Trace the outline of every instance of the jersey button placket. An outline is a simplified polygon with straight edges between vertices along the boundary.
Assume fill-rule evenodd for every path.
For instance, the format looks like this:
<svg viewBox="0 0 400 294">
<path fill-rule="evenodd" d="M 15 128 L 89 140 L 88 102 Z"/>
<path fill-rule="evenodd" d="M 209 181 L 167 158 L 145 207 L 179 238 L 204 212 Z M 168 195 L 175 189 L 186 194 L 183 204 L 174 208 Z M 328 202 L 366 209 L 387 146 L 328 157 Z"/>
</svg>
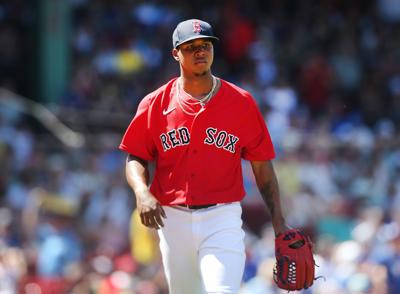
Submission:
<svg viewBox="0 0 400 294">
<path fill-rule="evenodd" d="M 201 119 L 201 110 L 193 119 L 190 130 L 191 136 L 191 140 L 188 151 L 189 152 L 188 165 L 190 167 L 189 178 L 189 185 L 188 190 L 196 189 L 196 183 L 197 177 L 196 168 L 199 163 L 197 158 L 198 152 L 198 147 L 202 144 L 201 137 L 201 133 L 199 133 L 199 126 Z M 190 192 L 190 198 L 193 202 L 197 198 Z M 195 190 L 197 192 L 199 192 Z"/>
</svg>

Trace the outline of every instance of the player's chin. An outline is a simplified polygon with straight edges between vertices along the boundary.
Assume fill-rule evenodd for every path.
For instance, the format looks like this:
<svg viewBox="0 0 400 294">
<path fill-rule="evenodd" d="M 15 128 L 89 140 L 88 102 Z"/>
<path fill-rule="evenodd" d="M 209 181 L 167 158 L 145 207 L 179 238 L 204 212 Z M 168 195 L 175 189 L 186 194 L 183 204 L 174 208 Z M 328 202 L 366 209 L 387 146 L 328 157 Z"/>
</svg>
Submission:
<svg viewBox="0 0 400 294">
<path fill-rule="evenodd" d="M 200 77 L 206 76 L 208 74 L 209 70 L 205 70 L 201 71 L 195 71 L 194 74 L 195 76 Z"/>
<path fill-rule="evenodd" d="M 207 73 L 210 69 L 210 68 L 209 64 L 196 64 L 195 67 L 194 71 L 196 75 L 203 75 Z"/>
</svg>

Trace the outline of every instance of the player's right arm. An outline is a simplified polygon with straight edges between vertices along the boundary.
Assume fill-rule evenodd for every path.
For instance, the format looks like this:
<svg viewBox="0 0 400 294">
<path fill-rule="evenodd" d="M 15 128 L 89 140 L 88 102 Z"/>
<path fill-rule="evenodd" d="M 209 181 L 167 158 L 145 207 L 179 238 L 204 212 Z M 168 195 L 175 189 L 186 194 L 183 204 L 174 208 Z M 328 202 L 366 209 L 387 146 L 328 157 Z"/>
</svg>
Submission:
<svg viewBox="0 0 400 294">
<path fill-rule="evenodd" d="M 152 193 L 150 192 L 148 183 L 149 181 L 149 171 L 148 162 L 129 153 L 126 163 L 126 177 L 128 183 L 134 192 L 136 197 L 137 209 L 141 219 L 142 224 L 150 228 L 158 229 L 164 226 L 162 219 L 162 217 L 167 217 L 161 205 Z"/>
</svg>

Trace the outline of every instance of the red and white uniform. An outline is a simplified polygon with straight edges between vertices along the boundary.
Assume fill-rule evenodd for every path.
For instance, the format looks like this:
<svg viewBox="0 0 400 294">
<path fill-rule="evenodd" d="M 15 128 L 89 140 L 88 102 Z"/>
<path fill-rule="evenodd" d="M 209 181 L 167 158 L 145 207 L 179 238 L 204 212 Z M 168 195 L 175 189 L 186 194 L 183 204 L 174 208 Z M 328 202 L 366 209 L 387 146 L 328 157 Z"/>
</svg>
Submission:
<svg viewBox="0 0 400 294">
<path fill-rule="evenodd" d="M 148 95 L 141 101 L 136 114 L 125 133 L 119 148 L 131 154 L 148 161 L 155 161 L 156 165 L 154 177 L 150 190 L 162 205 L 170 205 L 183 204 L 196 205 L 233 202 L 242 200 L 245 194 L 243 183 L 241 165 L 241 158 L 254 161 L 270 160 L 275 157 L 274 151 L 269 134 L 262 116 L 254 100 L 250 94 L 242 89 L 226 81 L 221 80 L 221 87 L 212 99 L 203 107 L 198 104 L 192 105 L 188 110 L 188 103 L 194 99 L 177 87 L 177 79 L 173 79 L 163 86 Z"/>
<path fill-rule="evenodd" d="M 166 216 L 163 227 L 158 230 L 160 245 L 166 277 L 171 294 L 238 293 L 245 264 L 244 232 L 242 225 L 240 200 L 245 196 L 241 166 L 241 158 L 258 161 L 271 160 L 274 156 L 274 150 L 264 121 L 253 99 L 249 93 L 230 83 L 221 80 L 221 85 L 217 92 L 203 107 L 180 87 L 178 79 L 173 79 L 162 87 L 146 96 L 142 101 L 121 142 L 120 149 L 148 161 L 156 161 L 155 172 L 150 190 L 163 206 Z M 219 204 L 203 209 L 187 209 L 176 204 L 200 205 Z"/>
</svg>

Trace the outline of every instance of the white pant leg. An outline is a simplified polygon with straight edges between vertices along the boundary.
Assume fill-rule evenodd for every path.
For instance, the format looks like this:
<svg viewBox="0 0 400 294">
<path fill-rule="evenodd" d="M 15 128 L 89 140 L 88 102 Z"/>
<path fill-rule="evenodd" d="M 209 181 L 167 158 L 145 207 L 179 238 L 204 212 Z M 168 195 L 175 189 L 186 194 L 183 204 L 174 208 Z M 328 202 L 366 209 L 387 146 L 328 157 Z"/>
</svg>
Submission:
<svg viewBox="0 0 400 294">
<path fill-rule="evenodd" d="M 205 293 L 211 294 L 228 293 L 238 293 L 241 284 L 245 262 L 244 232 L 242 228 L 242 221 L 241 217 L 242 211 L 239 201 L 234 203 L 223 205 L 208 209 L 204 212 L 194 213 L 199 220 L 201 236 L 201 242 L 199 245 L 199 259 L 200 267 Z"/>
<path fill-rule="evenodd" d="M 202 288 L 200 272 L 198 262 L 197 240 L 195 240 L 193 233 L 192 213 L 188 211 L 184 211 L 178 208 L 164 206 L 164 208 L 167 218 L 163 219 L 165 226 L 158 230 L 160 241 L 160 249 L 162 256 L 163 264 L 166 277 L 169 288 L 169 294 L 198 294 L 202 293 Z"/>
</svg>

